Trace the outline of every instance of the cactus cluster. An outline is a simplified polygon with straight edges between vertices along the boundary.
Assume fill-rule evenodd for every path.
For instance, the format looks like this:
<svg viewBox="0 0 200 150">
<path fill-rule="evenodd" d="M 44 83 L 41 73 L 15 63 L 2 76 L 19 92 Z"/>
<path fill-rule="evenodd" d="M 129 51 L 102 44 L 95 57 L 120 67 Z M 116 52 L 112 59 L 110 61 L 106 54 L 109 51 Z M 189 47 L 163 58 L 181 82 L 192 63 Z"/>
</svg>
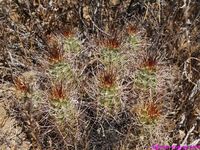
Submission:
<svg viewBox="0 0 200 150">
<path fill-rule="evenodd" d="M 22 149 L 19 141 L 27 141 L 29 149 L 82 150 L 141 150 L 156 144 L 168 145 L 177 144 L 190 144 L 197 143 L 199 139 L 193 140 L 199 136 L 198 122 L 199 114 L 198 88 L 199 80 L 199 60 L 198 56 L 200 46 L 198 41 L 199 29 L 198 17 L 200 8 L 199 2 L 195 1 L 186 3 L 182 1 L 123 1 L 119 0 L 103 1 L 79 1 L 75 0 L 53 1 L 1 0 L 0 6 L 0 40 L 1 44 L 0 53 L 0 102 L 4 103 L 7 113 L 15 122 L 13 127 L 19 126 L 21 134 L 3 139 L 8 135 L 0 128 L 0 150 L 3 142 L 10 149 Z M 9 140 L 14 136 L 17 142 L 13 145 Z"/>
</svg>

